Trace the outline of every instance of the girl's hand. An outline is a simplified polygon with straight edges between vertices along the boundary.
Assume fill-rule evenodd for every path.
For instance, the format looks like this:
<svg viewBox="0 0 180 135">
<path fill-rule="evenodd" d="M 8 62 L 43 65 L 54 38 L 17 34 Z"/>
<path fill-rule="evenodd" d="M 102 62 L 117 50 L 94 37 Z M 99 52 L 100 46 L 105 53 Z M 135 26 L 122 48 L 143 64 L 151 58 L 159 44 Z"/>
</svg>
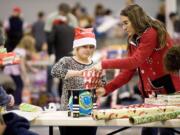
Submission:
<svg viewBox="0 0 180 135">
<path fill-rule="evenodd" d="M 107 91 L 103 88 L 105 87 L 100 87 L 96 89 L 96 95 L 99 96 L 104 96 L 106 92 Z"/>
</svg>

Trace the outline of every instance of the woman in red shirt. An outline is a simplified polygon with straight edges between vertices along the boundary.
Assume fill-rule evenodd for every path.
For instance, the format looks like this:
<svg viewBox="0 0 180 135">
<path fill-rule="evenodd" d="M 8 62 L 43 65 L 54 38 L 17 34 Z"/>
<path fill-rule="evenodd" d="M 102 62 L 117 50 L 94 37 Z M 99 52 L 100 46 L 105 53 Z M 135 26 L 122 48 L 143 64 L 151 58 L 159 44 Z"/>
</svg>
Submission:
<svg viewBox="0 0 180 135">
<path fill-rule="evenodd" d="M 128 45 L 129 43 L 128 52 L 128 57 L 121 59 L 114 59 L 104 60 L 98 64 L 93 67 L 97 70 L 106 69 L 120 69 L 123 71 L 111 81 L 105 85 L 105 87 L 98 88 L 96 91 L 98 96 L 102 96 L 106 95 L 120 87 L 128 82 L 132 78 L 134 73 L 138 71 L 140 79 L 139 84 L 139 88 L 141 93 L 143 97 L 150 97 L 154 96 L 159 93 L 167 94 L 168 93 L 172 93 L 180 91 L 180 78 L 179 76 L 167 73 L 164 68 L 163 58 L 167 50 L 172 47 L 172 41 L 169 36 L 163 24 L 158 21 L 153 19 L 146 14 L 141 7 L 135 4 L 136 5 L 131 5 L 122 10 L 120 14 L 120 19 L 122 22 L 123 29 L 128 33 Z M 166 135 L 170 131 L 166 129 Z M 161 134 L 165 135 L 162 130 Z M 157 133 L 157 129 L 156 131 L 152 133 Z M 147 133 L 152 134 L 148 131 Z"/>
<path fill-rule="evenodd" d="M 140 79 L 139 84 L 139 88 L 141 92 L 143 97 L 149 97 L 154 96 L 159 93 L 163 93 L 164 94 L 169 93 L 173 93 L 180 90 L 180 77 L 176 75 L 172 74 L 168 74 L 165 70 L 163 60 L 163 58 L 167 50 L 172 47 L 172 41 L 169 36 L 163 24 L 156 20 L 154 20 L 147 15 L 140 6 L 136 5 L 130 5 L 121 11 L 121 15 L 120 17 L 122 22 L 123 28 L 128 34 L 129 38 L 128 39 L 129 46 L 128 53 L 128 57 L 121 59 L 110 59 L 104 60 L 98 64 L 93 67 L 98 70 L 103 69 L 121 69 L 122 71 L 118 76 L 108 83 L 105 87 L 97 89 L 97 95 L 101 96 L 105 95 L 115 90 L 128 82 L 132 77 L 136 70 L 139 72 Z"/>
</svg>

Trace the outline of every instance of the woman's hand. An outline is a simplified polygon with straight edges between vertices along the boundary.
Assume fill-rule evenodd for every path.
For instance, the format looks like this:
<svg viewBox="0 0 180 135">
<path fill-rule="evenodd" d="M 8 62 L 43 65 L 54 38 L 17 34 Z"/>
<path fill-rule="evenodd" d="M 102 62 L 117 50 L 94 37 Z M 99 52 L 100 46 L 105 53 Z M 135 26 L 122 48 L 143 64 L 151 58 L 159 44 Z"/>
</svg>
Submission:
<svg viewBox="0 0 180 135">
<path fill-rule="evenodd" d="M 102 70 L 101 62 L 100 62 L 96 64 L 91 68 L 89 69 L 91 70 L 95 70 L 99 71 Z"/>
<path fill-rule="evenodd" d="M 106 92 L 106 91 L 104 87 L 100 87 L 96 89 L 96 95 L 99 96 L 104 96 Z"/>
</svg>

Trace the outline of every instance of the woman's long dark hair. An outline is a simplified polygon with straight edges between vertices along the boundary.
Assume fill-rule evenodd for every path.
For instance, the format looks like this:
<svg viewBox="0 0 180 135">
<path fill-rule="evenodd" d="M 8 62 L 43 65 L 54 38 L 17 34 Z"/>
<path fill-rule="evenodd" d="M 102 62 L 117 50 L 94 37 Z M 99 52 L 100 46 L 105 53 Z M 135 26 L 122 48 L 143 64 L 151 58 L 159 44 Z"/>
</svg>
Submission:
<svg viewBox="0 0 180 135">
<path fill-rule="evenodd" d="M 155 20 L 148 16 L 140 6 L 136 4 L 132 5 L 131 5 L 127 7 L 121 11 L 120 15 L 128 17 L 128 18 L 132 24 L 132 25 L 135 30 L 137 34 L 142 34 L 148 27 L 152 27 L 156 29 L 158 34 L 159 49 L 160 48 L 164 48 L 166 45 L 167 32 L 165 27 L 164 24 L 157 20 Z"/>
</svg>

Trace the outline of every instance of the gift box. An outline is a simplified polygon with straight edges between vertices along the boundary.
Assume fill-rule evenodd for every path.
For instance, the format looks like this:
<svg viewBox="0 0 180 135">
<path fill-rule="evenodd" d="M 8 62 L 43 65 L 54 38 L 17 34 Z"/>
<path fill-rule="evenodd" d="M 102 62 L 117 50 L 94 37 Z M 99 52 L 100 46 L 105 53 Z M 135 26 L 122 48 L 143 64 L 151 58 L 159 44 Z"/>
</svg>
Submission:
<svg viewBox="0 0 180 135">
<path fill-rule="evenodd" d="M 92 110 L 97 108 L 95 92 L 95 90 L 91 90 L 83 89 L 85 90 L 80 90 L 68 91 L 71 92 L 69 100 L 69 104 L 68 105 L 69 107 L 68 116 L 78 117 L 80 116 L 91 115 L 92 111 Z"/>
<path fill-rule="evenodd" d="M 20 57 L 18 55 L 17 56 L 15 52 L 10 52 L 8 53 L 0 53 L 0 65 L 1 65 L 5 66 L 3 65 L 15 64 L 19 64 L 20 62 Z"/>
<path fill-rule="evenodd" d="M 102 75 L 102 71 L 98 71 L 92 70 L 94 71 L 89 70 L 85 70 L 83 73 L 84 81 L 84 88 L 87 89 L 92 89 L 97 88 L 100 81 Z"/>
</svg>

